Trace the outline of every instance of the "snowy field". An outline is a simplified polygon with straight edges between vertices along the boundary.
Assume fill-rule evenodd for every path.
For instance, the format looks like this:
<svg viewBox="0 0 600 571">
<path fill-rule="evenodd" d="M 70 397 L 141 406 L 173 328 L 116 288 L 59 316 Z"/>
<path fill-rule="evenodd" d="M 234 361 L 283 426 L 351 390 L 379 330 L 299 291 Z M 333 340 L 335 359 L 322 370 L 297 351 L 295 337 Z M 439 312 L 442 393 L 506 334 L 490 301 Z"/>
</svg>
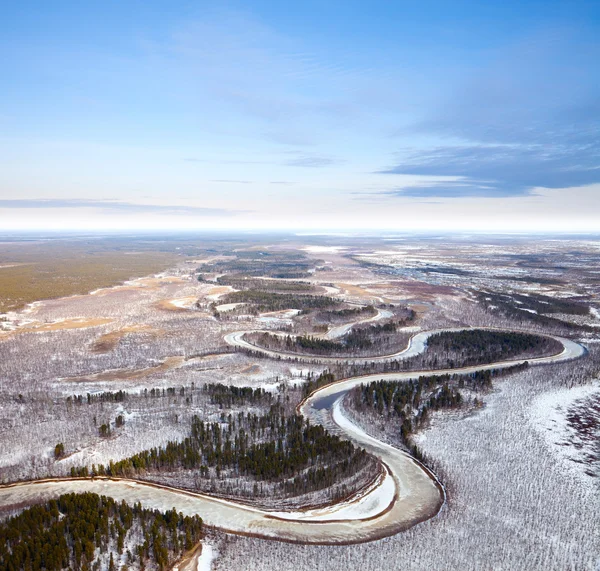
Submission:
<svg viewBox="0 0 600 571">
<path fill-rule="evenodd" d="M 217 422 L 222 411 L 178 393 L 180 388 L 216 383 L 263 388 L 276 396 L 283 386 L 300 387 L 308 373 L 317 374 L 341 359 L 315 359 L 311 364 L 270 358 L 282 355 L 267 351 L 262 359 L 236 351 L 245 343 L 243 336 L 253 329 L 292 329 L 302 317 L 296 309 L 242 316 L 238 304 L 219 304 L 221 298 L 234 288 L 196 280 L 190 272 L 173 271 L 94 291 L 91 295 L 33 303 L 23 311 L 7 315 L 0 334 L 0 475 L 4 481 L 63 474 L 73 465 L 110 462 L 187 435 L 192 414 Z M 436 517 L 392 537 L 360 545 L 332 546 L 298 545 L 215 533 L 201 551 L 180 566 L 180 570 L 322 570 L 367 571 L 384 569 L 421 570 L 600 570 L 600 434 L 600 383 L 593 379 L 600 364 L 598 334 L 591 328 L 575 338 L 585 339 L 591 354 L 573 363 L 558 363 L 562 357 L 579 357 L 576 344 L 565 341 L 567 349 L 552 366 L 538 366 L 495 382 L 495 392 L 484 396 L 485 406 L 472 412 L 434 414 L 430 426 L 414 437 L 448 493 L 448 501 Z M 592 295 L 595 281 L 573 279 L 579 265 L 567 259 L 565 283 L 528 283 L 530 267 L 517 267 L 502 245 L 443 246 L 389 244 L 385 249 L 367 249 L 359 258 L 397 272 L 384 275 L 349 261 L 358 248 L 341 246 L 303 246 L 299 249 L 320 260 L 327 270 L 310 274 L 326 294 L 359 304 L 395 302 L 417 308 L 418 317 L 408 347 L 392 355 L 396 359 L 423 353 L 432 330 L 462 329 L 466 326 L 512 327 L 509 320 L 483 311 L 473 291 L 482 284 L 561 297 Z M 200 505 L 222 528 L 276 536 L 277 529 L 289 540 L 315 540 L 305 520 L 329 530 L 334 541 L 356 540 L 365 529 L 372 532 L 376 524 L 356 521 L 375 516 L 392 503 L 399 485 L 401 499 L 406 491 L 388 472 L 367 491 L 343 505 L 300 512 L 296 507 L 277 506 L 278 527 L 271 535 L 270 519 L 258 517 L 256 507 L 245 509 L 243 518 L 225 502 L 200 502 L 177 495 L 177 506 L 190 511 Z M 146 405 L 134 399 L 77 408 L 66 402 L 66 396 L 122 389 L 131 392 L 177 387 L 177 393 Z M 130 485 L 114 486 L 124 498 L 134 501 L 141 492 L 145 504 L 162 509 L 171 507 L 172 495 L 143 487 L 142 492 Z M 394 434 L 366 432 L 346 421 L 338 402 L 332 418 L 367 447 L 375 437 L 394 444 Z M 517 251 L 526 256 L 552 256 L 556 246 L 547 241 Z M 126 423 L 105 439 L 98 436 L 98 424 L 113 421 L 120 414 Z M 333 340 L 347 334 L 353 325 L 345 323 L 317 333 Z M 380 308 L 363 323 L 391 318 L 391 311 Z M 64 442 L 67 458 L 54 460 L 55 443 Z M 600 324 L 600 312 L 593 306 L 585 324 Z M 537 321 L 517 325 L 531 331 L 548 332 Z M 540 279 L 557 277 L 555 270 L 543 268 L 535 273 Z M 521 312 L 530 319 L 539 316 L 534 309 Z M 111 488 L 112 484 L 94 483 L 95 489 Z M 349 522 L 331 525 L 338 517 Z M 289 531 L 300 522 L 301 532 Z M 213 307 L 225 315 L 213 316 Z"/>
</svg>

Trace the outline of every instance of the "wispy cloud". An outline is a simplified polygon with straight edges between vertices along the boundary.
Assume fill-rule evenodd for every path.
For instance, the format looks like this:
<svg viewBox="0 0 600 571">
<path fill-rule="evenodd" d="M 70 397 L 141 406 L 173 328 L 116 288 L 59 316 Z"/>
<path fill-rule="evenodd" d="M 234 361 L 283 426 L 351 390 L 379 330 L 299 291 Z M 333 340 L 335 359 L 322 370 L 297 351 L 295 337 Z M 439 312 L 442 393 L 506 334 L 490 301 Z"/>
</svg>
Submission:
<svg viewBox="0 0 600 571">
<path fill-rule="evenodd" d="M 252 164 L 270 164 L 268 161 L 262 160 L 229 159 L 215 158 L 206 159 L 191 157 L 183 158 L 184 162 L 194 163 L 213 164 L 245 164 L 243 165 Z"/>
<path fill-rule="evenodd" d="M 313 168 L 321 168 L 331 166 L 339 163 L 339 160 L 328 156 L 323 156 L 312 154 L 310 155 L 303 155 L 293 159 L 290 159 L 284 162 L 284 166 Z"/>
<path fill-rule="evenodd" d="M 230 216 L 245 212 L 226 209 L 176 205 L 141 204 L 129 202 L 74 199 L 0 199 L 0 208 L 11 209 L 81 209 L 85 208 L 99 209 L 104 211 L 137 214 L 152 213 L 174 215 L 219 216 Z"/>
<path fill-rule="evenodd" d="M 181 27 L 165 41 L 150 47 L 152 57 L 173 70 L 172 61 L 178 62 L 173 74 L 176 85 L 183 78 L 183 86 L 187 93 L 191 91 L 204 105 L 214 109 L 217 117 L 226 109 L 230 115 L 235 114 L 241 119 L 236 122 L 236 131 L 251 129 L 252 136 L 285 146 L 304 146 L 316 144 L 329 129 L 347 125 L 347 117 L 362 113 L 363 109 L 357 102 L 365 82 L 377 74 L 362 61 L 353 60 L 344 53 L 323 52 L 301 38 L 284 33 L 246 12 L 216 9 L 209 12 L 200 20 L 192 21 Z M 220 120 L 220 128 L 228 129 Z"/>
<path fill-rule="evenodd" d="M 252 182 L 253 181 L 246 180 L 226 179 L 213 179 L 209 181 L 211 182 L 218 183 L 222 183 L 243 184 L 251 184 Z"/>
<path fill-rule="evenodd" d="M 413 125 L 412 133 L 438 142 L 416 152 L 412 149 L 399 152 L 396 164 L 379 172 L 391 174 L 462 177 L 462 183 L 436 183 L 432 185 L 400 188 L 388 194 L 418 197 L 446 197 L 479 196 L 499 197 L 525 195 L 540 187 L 552 189 L 577 187 L 600 182 L 600 74 L 596 63 L 600 58 L 600 44 L 589 44 L 567 31 L 553 30 L 533 36 L 499 52 L 485 67 L 473 72 L 449 90 L 450 94 L 428 112 L 427 116 Z"/>
<path fill-rule="evenodd" d="M 501 197 L 530 194 L 534 188 L 571 188 L 600 182 L 600 144 L 584 144 L 580 143 L 530 146 L 494 146 L 484 145 L 439 147 L 408 157 L 398 165 L 380 172 L 387 174 L 434 176 L 454 176 L 463 178 L 461 182 L 436 182 L 429 185 L 401 187 L 390 193 L 404 196 L 423 197 L 429 196 L 444 197 L 478 196 Z"/>
</svg>

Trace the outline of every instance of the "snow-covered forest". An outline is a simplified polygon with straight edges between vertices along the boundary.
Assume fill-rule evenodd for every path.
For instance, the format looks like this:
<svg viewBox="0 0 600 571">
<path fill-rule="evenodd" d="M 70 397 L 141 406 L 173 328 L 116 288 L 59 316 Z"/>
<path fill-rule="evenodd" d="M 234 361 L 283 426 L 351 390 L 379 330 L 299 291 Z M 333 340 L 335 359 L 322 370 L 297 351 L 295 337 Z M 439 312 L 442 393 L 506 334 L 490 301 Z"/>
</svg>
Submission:
<svg viewBox="0 0 600 571">
<path fill-rule="evenodd" d="M 312 250 L 306 244 L 212 245 L 209 253 L 183 257 L 168 271 L 77 296 L 41 301 L 2 315 L 0 338 L 0 479 L 4 485 L 44 478 L 124 477 L 191 493 L 200 492 L 270 517 L 320 521 L 371 514 L 385 513 L 386 494 L 411 495 L 385 471 L 375 448 L 348 441 L 332 416 L 334 401 L 323 399 L 323 409 L 312 411 L 310 425 L 298 414 L 306 397 L 328 387 L 333 399 L 336 381 L 368 374 L 338 403 L 336 411 L 372 438 L 414 456 L 439 487 L 444 503 L 434 518 L 410 521 L 387 538 L 356 544 L 357 531 L 348 542 L 334 526 L 335 545 L 306 545 L 262 539 L 260 527 L 208 526 L 203 551 L 214 569 L 381 569 L 391 566 L 404 569 L 596 569 L 600 561 L 600 435 L 600 361 L 596 271 L 600 263 L 580 268 L 559 248 L 524 275 L 512 257 L 477 244 L 431 245 L 425 250 L 351 242 L 342 248 Z M 16 516 L 36 499 L 0 506 L 3 519 Z M 494 262 L 477 269 L 469 261 L 483 251 Z M 281 524 L 281 540 L 294 537 L 293 525 Z M 177 541 L 169 562 L 185 557 Z M 517 242 L 509 247 L 523 257 L 527 246 Z M 111 557 L 101 557 L 97 568 L 109 568 Z M 115 550 L 114 538 L 103 543 L 106 552 Z M 120 550 L 118 563 L 127 566 L 126 551 Z M 193 565 L 201 552 L 184 554 Z M 170 510 L 169 499 L 160 500 L 161 511 Z M 374 537 L 378 514 L 368 527 Z M 494 362 L 500 369 L 482 371 Z M 421 255 L 427 266 L 415 263 Z"/>
</svg>

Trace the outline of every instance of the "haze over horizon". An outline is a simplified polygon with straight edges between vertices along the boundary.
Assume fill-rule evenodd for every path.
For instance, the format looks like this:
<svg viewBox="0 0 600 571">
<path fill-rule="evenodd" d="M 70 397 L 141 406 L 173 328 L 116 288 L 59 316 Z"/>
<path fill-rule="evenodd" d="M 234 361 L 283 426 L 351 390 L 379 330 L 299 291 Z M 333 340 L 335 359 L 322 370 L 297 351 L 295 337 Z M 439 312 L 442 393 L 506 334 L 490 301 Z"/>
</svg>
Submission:
<svg viewBox="0 0 600 571">
<path fill-rule="evenodd" d="M 0 212 L 3 230 L 59 230 L 360 229 L 516 232 L 592 232 L 600 230 L 600 8 L 599 2 L 418 2 L 306 2 L 294 5 L 257 0 L 244 2 L 150 2 L 33 3 L 3 5 L 0 43 Z"/>
</svg>

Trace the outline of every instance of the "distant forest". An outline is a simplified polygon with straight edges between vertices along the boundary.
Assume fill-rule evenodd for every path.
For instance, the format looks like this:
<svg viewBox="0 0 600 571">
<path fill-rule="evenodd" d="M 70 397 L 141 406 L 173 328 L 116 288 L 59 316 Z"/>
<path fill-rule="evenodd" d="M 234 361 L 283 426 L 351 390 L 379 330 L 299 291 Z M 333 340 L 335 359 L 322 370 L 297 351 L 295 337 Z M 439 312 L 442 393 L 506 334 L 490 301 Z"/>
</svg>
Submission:
<svg viewBox="0 0 600 571">
<path fill-rule="evenodd" d="M 235 303 L 246 303 L 254 305 L 252 309 L 254 313 L 261 313 L 265 312 L 286 310 L 291 308 L 301 310 L 319 309 L 338 306 L 340 302 L 330 297 L 299 294 L 280 293 L 258 290 L 243 290 L 227 294 L 220 299 L 220 303 L 224 304 Z"/>
</svg>

